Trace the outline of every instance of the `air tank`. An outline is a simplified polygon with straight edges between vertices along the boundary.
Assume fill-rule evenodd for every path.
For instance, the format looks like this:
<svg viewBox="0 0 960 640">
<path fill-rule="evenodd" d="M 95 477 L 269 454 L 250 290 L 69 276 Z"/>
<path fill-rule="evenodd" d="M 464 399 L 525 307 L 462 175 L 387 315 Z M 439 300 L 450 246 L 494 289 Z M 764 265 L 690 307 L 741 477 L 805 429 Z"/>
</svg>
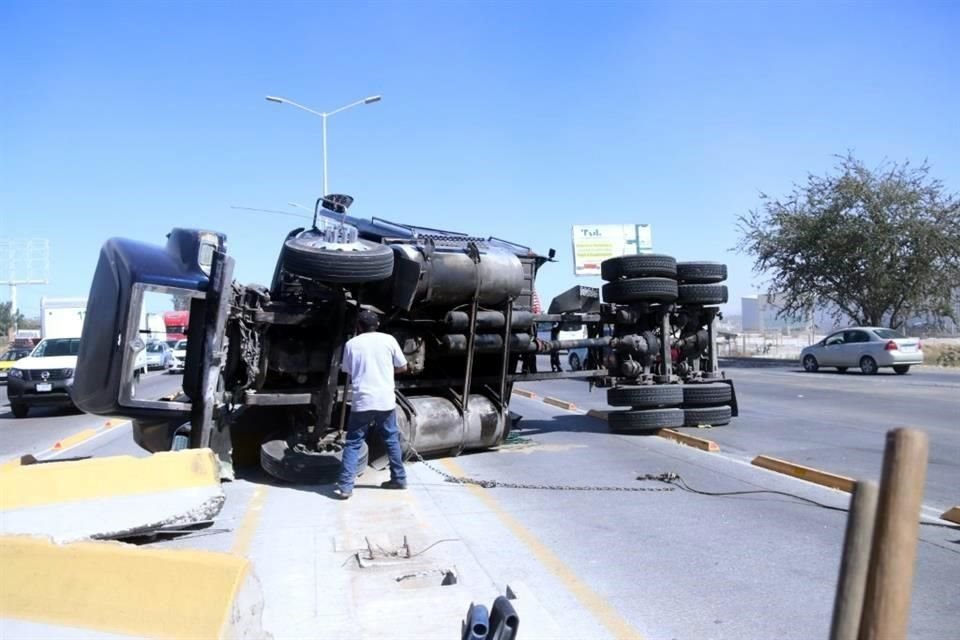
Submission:
<svg viewBox="0 0 960 640">
<path fill-rule="evenodd" d="M 478 449 L 491 447 L 500 443 L 504 435 L 504 425 L 496 405 L 484 395 L 472 394 L 469 401 L 467 419 L 463 420 L 461 412 L 451 400 L 437 396 L 408 396 L 407 400 L 413 409 L 398 407 L 398 423 L 405 449 L 412 447 L 423 455 L 460 449 Z"/>
</svg>

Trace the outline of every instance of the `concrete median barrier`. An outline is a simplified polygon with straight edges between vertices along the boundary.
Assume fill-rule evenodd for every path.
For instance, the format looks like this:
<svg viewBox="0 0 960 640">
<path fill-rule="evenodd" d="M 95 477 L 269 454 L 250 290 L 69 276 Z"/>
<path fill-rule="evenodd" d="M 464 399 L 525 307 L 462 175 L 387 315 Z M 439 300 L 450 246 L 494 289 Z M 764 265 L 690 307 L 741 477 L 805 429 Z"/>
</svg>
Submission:
<svg viewBox="0 0 960 640">
<path fill-rule="evenodd" d="M 60 545 L 43 538 L 0 536 L 0 638 L 237 638 L 247 640 L 270 638 L 262 629 L 263 594 L 246 557 L 194 550 L 178 550 L 143 548 L 116 542 L 84 542 Z"/>
<path fill-rule="evenodd" d="M 0 535 L 46 535 L 58 543 L 92 538 L 115 538 L 149 531 L 165 526 L 190 524 L 211 519 L 219 513 L 225 499 L 219 480 L 219 463 L 211 450 L 201 449 L 157 454 L 144 458 L 121 456 L 35 464 L 6 466 L 0 470 Z"/>
</svg>

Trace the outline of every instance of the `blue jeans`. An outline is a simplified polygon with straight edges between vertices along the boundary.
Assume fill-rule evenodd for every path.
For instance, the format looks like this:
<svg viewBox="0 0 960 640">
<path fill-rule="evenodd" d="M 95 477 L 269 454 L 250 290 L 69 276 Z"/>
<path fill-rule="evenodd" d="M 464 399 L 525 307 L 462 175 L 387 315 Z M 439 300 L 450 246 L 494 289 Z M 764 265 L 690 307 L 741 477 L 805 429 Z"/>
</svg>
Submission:
<svg viewBox="0 0 960 640">
<path fill-rule="evenodd" d="M 371 426 L 380 432 L 385 442 L 388 454 L 391 479 L 400 483 L 406 483 L 406 476 L 403 461 L 395 410 L 387 411 L 371 411 L 351 412 L 348 422 L 345 444 L 342 456 L 342 464 L 338 484 L 341 490 L 348 492 L 352 490 L 356 476 L 360 452 L 368 431 Z"/>
</svg>

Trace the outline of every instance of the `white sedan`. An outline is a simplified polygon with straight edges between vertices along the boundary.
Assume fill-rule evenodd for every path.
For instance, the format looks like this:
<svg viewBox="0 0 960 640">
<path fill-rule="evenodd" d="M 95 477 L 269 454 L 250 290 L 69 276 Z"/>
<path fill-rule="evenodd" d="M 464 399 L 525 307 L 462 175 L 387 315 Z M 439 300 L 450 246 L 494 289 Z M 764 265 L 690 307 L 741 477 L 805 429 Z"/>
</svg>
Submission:
<svg viewBox="0 0 960 640">
<path fill-rule="evenodd" d="M 912 365 L 923 365 L 923 355 L 921 342 L 916 338 L 909 338 L 892 329 L 876 327 L 854 327 L 832 333 L 823 340 L 807 347 L 801 353 L 800 358 L 803 368 L 808 372 L 815 372 L 821 367 L 834 367 L 842 373 L 851 367 L 859 367 L 864 374 L 876 374 L 881 367 L 892 367 L 895 373 L 902 375 L 907 373 Z"/>
<path fill-rule="evenodd" d="M 178 372 L 183 371 L 186 357 L 187 344 L 187 340 L 185 339 L 177 342 L 174 346 L 172 351 L 173 355 L 173 364 L 168 371 L 173 372 Z"/>
</svg>

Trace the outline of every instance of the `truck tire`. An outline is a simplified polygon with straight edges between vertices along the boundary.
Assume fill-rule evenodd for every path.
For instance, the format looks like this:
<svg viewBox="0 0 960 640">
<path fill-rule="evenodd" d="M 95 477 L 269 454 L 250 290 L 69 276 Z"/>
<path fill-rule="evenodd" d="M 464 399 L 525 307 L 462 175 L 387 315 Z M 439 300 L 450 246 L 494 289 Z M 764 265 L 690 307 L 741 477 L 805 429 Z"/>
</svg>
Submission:
<svg viewBox="0 0 960 640">
<path fill-rule="evenodd" d="M 683 283 L 692 284 L 710 284 L 722 282 L 727 279 L 727 265 L 722 263 L 712 262 L 681 262 L 677 264 L 677 279 Z"/>
<path fill-rule="evenodd" d="M 704 384 L 695 384 L 683 385 L 683 403 L 685 407 L 695 406 L 699 407 L 706 406 L 713 406 L 729 404 L 732 400 L 732 393 L 731 388 L 728 384 L 722 383 L 706 383 Z"/>
<path fill-rule="evenodd" d="M 656 254 L 639 254 L 615 257 L 605 260 L 601 264 L 601 276 L 603 280 L 614 281 L 623 278 L 646 277 L 663 277 L 675 279 L 677 274 L 677 262 L 672 256 Z"/>
<path fill-rule="evenodd" d="M 628 279 L 608 283 L 603 285 L 603 298 L 605 302 L 622 303 L 640 302 L 663 303 L 673 302 L 677 299 L 678 293 L 676 281 L 668 278 L 656 277 Z"/>
<path fill-rule="evenodd" d="M 614 433 L 628 433 L 654 431 L 663 428 L 670 428 L 684 426 L 684 410 L 674 408 L 666 409 L 652 409 L 629 411 L 610 412 L 607 417 L 610 431 Z"/>
<path fill-rule="evenodd" d="M 290 448 L 286 440 L 271 440 L 260 446 L 260 460 L 262 468 L 270 475 L 286 482 L 301 484 L 323 484 L 335 482 L 339 474 L 342 456 L 342 451 L 335 451 L 320 453 L 303 453 Z M 363 442 L 358 464 L 358 471 L 361 472 L 367 467 L 369 459 L 369 450 L 366 442 Z"/>
<path fill-rule="evenodd" d="M 26 418 L 29 412 L 29 407 L 27 404 L 11 402 L 10 407 L 11 411 L 15 418 Z"/>
<path fill-rule="evenodd" d="M 728 291 L 726 285 L 706 284 L 681 284 L 678 288 L 678 295 L 677 302 L 680 304 L 693 304 L 708 305 L 723 304 L 728 301 Z"/>
<path fill-rule="evenodd" d="M 324 282 L 340 284 L 357 284 L 382 280 L 392 276 L 394 258 L 393 251 L 389 246 L 360 239 L 350 245 L 343 245 L 344 249 L 336 249 L 316 244 L 321 237 L 309 231 L 300 235 L 287 239 L 283 245 L 280 260 L 284 269 L 291 273 L 316 279 Z"/>
<path fill-rule="evenodd" d="M 636 386 L 623 386 L 607 389 L 607 403 L 612 406 L 621 406 L 641 408 L 662 407 L 676 407 L 681 405 L 684 399 L 683 388 L 679 385 L 640 385 Z"/>
<path fill-rule="evenodd" d="M 716 426 L 725 425 L 730 422 L 732 415 L 732 408 L 728 405 L 723 406 L 711 407 L 699 407 L 685 408 L 684 412 L 685 414 L 684 426 L 692 426 L 707 425 Z"/>
</svg>

